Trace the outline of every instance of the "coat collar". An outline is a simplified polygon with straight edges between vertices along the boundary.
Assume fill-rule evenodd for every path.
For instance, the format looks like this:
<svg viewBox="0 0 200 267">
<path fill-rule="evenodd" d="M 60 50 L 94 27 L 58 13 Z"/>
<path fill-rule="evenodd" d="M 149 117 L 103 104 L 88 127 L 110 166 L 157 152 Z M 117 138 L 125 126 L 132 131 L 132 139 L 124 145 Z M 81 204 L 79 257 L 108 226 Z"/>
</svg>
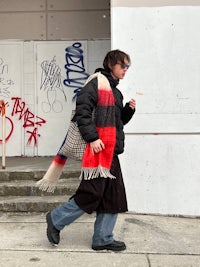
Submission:
<svg viewBox="0 0 200 267">
<path fill-rule="evenodd" d="M 110 73 L 105 70 L 106 69 L 101 68 L 97 68 L 95 71 L 95 73 L 97 72 L 101 72 L 105 77 L 106 75 L 106 77 L 109 81 L 110 84 L 112 88 L 114 88 L 119 84 L 119 80 L 115 80 Z"/>
</svg>

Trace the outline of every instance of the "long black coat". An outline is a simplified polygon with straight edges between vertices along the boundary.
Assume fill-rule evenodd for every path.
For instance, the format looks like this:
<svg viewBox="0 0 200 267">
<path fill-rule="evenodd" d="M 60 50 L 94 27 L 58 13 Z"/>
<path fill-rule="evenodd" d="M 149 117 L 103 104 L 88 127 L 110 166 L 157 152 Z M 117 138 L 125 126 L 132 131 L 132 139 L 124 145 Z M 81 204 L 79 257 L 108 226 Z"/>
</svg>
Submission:
<svg viewBox="0 0 200 267">
<path fill-rule="evenodd" d="M 135 111 L 129 107 L 128 103 L 123 107 L 123 95 L 117 88 L 118 80 L 114 80 L 109 73 L 102 69 L 98 69 L 102 74 L 106 76 L 110 83 L 115 100 L 116 145 L 114 150 L 114 154 L 110 172 L 116 177 L 116 179 L 104 178 L 96 178 L 89 180 L 82 180 L 77 191 L 73 197 L 78 206 L 86 212 L 91 213 L 95 211 L 103 213 L 115 213 L 127 211 L 127 205 L 126 194 L 119 160 L 117 155 L 123 153 L 124 149 L 124 134 L 123 127 L 132 117 Z M 96 140 L 99 138 L 93 118 L 93 112 L 97 104 L 98 96 L 97 79 L 93 79 L 78 93 L 76 104 L 76 113 L 74 119 L 77 121 L 80 132 L 86 142 L 91 142 Z"/>
</svg>

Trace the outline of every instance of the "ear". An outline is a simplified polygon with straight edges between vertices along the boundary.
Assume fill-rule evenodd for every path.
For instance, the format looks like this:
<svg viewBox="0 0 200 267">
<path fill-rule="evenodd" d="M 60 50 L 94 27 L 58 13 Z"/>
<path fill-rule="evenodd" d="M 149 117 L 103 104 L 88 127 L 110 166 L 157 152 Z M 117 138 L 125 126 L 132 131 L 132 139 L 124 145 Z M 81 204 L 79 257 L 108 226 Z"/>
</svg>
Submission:
<svg viewBox="0 0 200 267">
<path fill-rule="evenodd" d="M 111 71 L 112 71 L 112 66 L 109 62 L 108 65 L 108 66 Z"/>
</svg>

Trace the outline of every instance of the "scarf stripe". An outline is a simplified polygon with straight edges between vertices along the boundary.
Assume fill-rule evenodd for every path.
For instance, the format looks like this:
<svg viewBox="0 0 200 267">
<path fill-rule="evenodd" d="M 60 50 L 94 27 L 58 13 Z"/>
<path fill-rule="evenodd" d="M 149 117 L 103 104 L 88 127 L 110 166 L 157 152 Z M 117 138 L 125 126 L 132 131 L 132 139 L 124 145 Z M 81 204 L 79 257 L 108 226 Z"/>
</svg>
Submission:
<svg viewBox="0 0 200 267">
<path fill-rule="evenodd" d="M 68 157 L 58 154 L 54 157 L 54 159 L 53 160 L 55 164 L 57 164 L 63 166 L 65 165 L 67 158 Z"/>
<path fill-rule="evenodd" d="M 110 91 L 103 89 L 99 88 L 98 91 L 99 89 L 98 94 L 98 105 L 101 106 L 107 107 L 108 106 L 113 106 L 114 104 L 113 94 L 112 91 Z"/>
<path fill-rule="evenodd" d="M 90 144 L 86 145 L 85 153 L 84 153 L 82 161 L 81 178 L 86 179 L 91 179 L 101 177 L 108 178 L 115 178 L 110 172 L 110 171 L 116 140 L 115 115 L 115 99 L 111 88 L 108 80 L 105 76 L 100 73 L 94 74 L 97 78 L 98 86 L 98 101 L 95 114 L 95 119 L 96 129 L 99 135 L 99 139 L 101 139 L 105 146 L 105 149 L 104 149 L 98 153 L 92 154 L 91 151 Z"/>
</svg>

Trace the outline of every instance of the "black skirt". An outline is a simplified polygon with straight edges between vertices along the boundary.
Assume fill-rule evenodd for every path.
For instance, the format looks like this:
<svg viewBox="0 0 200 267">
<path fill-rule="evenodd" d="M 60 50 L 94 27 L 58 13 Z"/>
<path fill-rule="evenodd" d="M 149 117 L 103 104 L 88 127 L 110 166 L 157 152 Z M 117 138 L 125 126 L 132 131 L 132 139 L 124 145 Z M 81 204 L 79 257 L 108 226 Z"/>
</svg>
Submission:
<svg viewBox="0 0 200 267">
<path fill-rule="evenodd" d="M 73 197 L 77 205 L 83 210 L 87 213 L 91 214 L 94 210 L 99 213 L 118 213 L 127 211 L 127 202 L 125 189 L 119 160 L 117 155 L 114 155 L 112 163 L 110 172 L 116 177 L 116 179 L 106 178 L 101 177 L 88 180 L 82 180 L 74 196 Z"/>
</svg>

